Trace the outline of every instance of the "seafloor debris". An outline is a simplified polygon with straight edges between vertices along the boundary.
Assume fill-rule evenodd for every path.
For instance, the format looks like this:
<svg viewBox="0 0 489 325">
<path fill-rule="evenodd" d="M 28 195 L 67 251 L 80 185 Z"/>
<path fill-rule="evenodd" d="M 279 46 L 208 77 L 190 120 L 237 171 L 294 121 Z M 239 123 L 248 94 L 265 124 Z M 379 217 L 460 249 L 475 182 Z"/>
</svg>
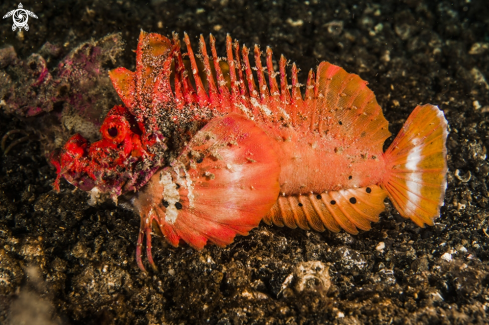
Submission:
<svg viewBox="0 0 489 325">
<path fill-rule="evenodd" d="M 111 34 L 99 40 L 84 42 L 74 49 L 53 69 L 48 69 L 48 57 L 53 57 L 59 54 L 60 48 L 48 42 L 40 49 L 39 53 L 34 53 L 24 60 L 18 57 L 12 45 L 0 49 L 0 107 L 8 114 L 14 114 L 24 119 L 31 129 L 42 137 L 42 144 L 46 152 L 63 143 L 70 134 L 78 133 L 93 141 L 99 137 L 98 129 L 109 108 L 118 100 L 109 79 L 105 65 L 109 62 L 114 65 L 124 46 L 120 34 Z"/>
<path fill-rule="evenodd" d="M 318 293 L 319 295 L 326 296 L 331 284 L 329 273 L 329 267 L 320 261 L 311 261 L 309 262 L 302 262 L 296 265 L 294 272 L 287 277 L 283 283 L 280 293 L 286 296 L 293 296 L 294 294 L 290 288 L 292 283 L 297 294 L 308 292 Z"/>
</svg>

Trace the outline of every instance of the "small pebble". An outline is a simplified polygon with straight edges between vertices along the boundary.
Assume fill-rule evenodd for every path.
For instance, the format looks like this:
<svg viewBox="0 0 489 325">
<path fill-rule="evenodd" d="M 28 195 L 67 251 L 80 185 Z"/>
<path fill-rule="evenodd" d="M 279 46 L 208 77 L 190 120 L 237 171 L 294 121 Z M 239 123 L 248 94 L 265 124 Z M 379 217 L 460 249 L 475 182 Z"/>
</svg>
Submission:
<svg viewBox="0 0 489 325">
<path fill-rule="evenodd" d="M 379 251 L 383 251 L 385 247 L 385 243 L 383 242 L 378 242 L 380 243 L 376 246 L 376 250 Z"/>
<path fill-rule="evenodd" d="M 452 255 L 449 253 L 445 253 L 440 257 L 444 260 L 448 262 L 451 262 L 452 260 Z"/>
</svg>

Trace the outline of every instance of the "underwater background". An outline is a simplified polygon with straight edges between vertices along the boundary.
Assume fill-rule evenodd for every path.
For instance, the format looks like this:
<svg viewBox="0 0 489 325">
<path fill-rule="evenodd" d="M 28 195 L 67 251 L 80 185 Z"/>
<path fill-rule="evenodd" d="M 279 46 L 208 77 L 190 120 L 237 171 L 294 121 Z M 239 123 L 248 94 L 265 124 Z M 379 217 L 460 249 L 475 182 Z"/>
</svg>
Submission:
<svg viewBox="0 0 489 325">
<path fill-rule="evenodd" d="M 0 137 L 9 131 L 0 160 L 0 323 L 13 324 L 257 324 L 488 324 L 489 300 L 489 166 L 486 156 L 489 140 L 489 5 L 486 0 L 432 1 L 236 1 L 226 0 L 204 1 L 117 1 L 22 1 L 23 8 L 34 13 L 38 18 L 28 17 L 29 31 L 12 31 L 12 17 L 0 20 Z M 301 68 L 300 81 L 304 84 L 308 70 L 327 60 L 368 81 L 395 136 L 416 104 L 429 103 L 440 106 L 449 122 L 448 155 L 448 187 L 441 215 L 433 227 L 421 228 L 400 216 L 389 201 L 379 223 L 372 224 L 372 230 L 353 236 L 343 231 L 339 233 L 307 231 L 262 225 L 224 249 L 209 245 L 200 252 L 184 245 L 176 249 L 162 240 L 153 239 L 153 256 L 160 271 L 143 274 L 138 268 L 134 257 L 140 217 L 109 202 L 90 207 L 87 194 L 62 181 L 60 194 L 52 190 L 56 170 L 48 163 L 45 155 L 73 132 L 85 132 L 96 139 L 98 124 L 110 107 L 120 102 L 104 72 L 120 65 L 134 71 L 136 44 L 141 30 L 168 35 L 187 32 L 196 47 L 199 34 L 215 36 L 219 53 L 224 57 L 226 33 L 246 45 L 271 46 L 276 59 L 281 54 Z M 37 90 L 35 77 L 47 70 L 58 85 Z M 1 16 L 18 7 L 18 2 L 4 1 L 0 4 Z M 42 110 L 29 109 L 33 102 Z"/>
</svg>

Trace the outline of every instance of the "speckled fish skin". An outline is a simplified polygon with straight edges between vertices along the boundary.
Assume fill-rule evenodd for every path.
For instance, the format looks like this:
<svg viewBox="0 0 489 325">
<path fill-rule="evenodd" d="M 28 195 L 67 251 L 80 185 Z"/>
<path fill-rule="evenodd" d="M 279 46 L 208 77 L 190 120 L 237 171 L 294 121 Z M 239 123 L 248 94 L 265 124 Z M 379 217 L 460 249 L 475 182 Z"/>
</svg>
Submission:
<svg viewBox="0 0 489 325">
<path fill-rule="evenodd" d="M 137 251 L 138 267 L 145 270 L 141 257 L 144 237 L 149 263 L 155 268 L 151 253 L 151 228 L 154 221 L 170 243 L 176 246 L 182 240 L 199 250 L 209 241 L 221 246 L 231 243 L 236 234 L 245 235 L 261 221 L 294 228 L 339 231 L 343 229 L 355 235 L 359 229 L 368 230 L 385 208 L 383 202 L 387 195 L 402 216 L 409 218 L 421 226 L 432 225 L 442 204 L 446 187 L 446 150 L 447 124 L 442 111 L 430 104 L 416 107 L 394 142 L 384 154 L 382 147 L 390 134 L 386 121 L 373 93 L 360 77 L 330 63 L 322 62 L 315 73 L 310 71 L 303 95 L 298 80 L 298 68 L 292 64 L 290 87 L 287 81 L 285 57 L 280 57 L 278 72 L 274 71 L 272 50 L 267 49 L 265 62 L 268 75 L 267 81 L 259 47 L 254 48 L 255 67 L 251 67 L 248 48 L 242 48 L 228 36 L 226 42 L 226 61 L 218 59 L 214 37 L 210 36 L 212 61 L 208 54 L 204 38 L 200 37 L 200 61 L 196 61 L 188 35 L 184 36 L 190 68 L 184 65 L 178 37 L 175 33 L 172 40 L 160 35 L 141 32 L 137 53 L 136 73 L 121 67 L 112 71 L 110 77 L 125 106 L 109 114 L 107 121 L 115 123 L 101 128 L 107 146 L 96 143 L 87 146 L 104 148 L 94 161 L 95 150 L 66 148 L 63 153 L 67 158 L 58 163 L 59 174 L 75 185 L 80 179 L 89 177 L 94 189 L 117 196 L 129 188 L 138 191 L 131 202 L 142 219 Z M 125 182 L 114 182 L 122 172 Z M 77 154 L 77 163 L 73 163 L 73 153 Z M 86 160 L 86 165 L 80 166 L 79 161 Z M 118 130 L 127 130 L 123 137 Z"/>
</svg>

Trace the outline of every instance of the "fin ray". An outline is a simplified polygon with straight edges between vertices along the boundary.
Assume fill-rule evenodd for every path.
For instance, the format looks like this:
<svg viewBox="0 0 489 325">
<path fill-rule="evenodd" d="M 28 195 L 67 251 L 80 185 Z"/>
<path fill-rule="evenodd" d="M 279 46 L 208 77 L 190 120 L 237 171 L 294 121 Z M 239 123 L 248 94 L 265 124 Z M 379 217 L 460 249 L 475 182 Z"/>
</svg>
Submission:
<svg viewBox="0 0 489 325">
<path fill-rule="evenodd" d="M 320 132 L 325 131 L 333 134 L 341 138 L 350 139 L 352 144 L 359 148 L 369 148 L 374 152 L 382 153 L 382 144 L 390 135 L 388 128 L 388 122 L 384 117 L 381 109 L 377 102 L 373 93 L 366 85 L 368 84 L 357 75 L 348 73 L 344 69 L 326 62 L 322 62 L 317 69 L 317 90 L 316 96 L 317 100 L 315 116 L 319 119 L 318 124 L 314 125 Z M 369 138 L 361 135 L 369 134 Z"/>
<path fill-rule="evenodd" d="M 387 194 L 381 187 L 374 185 L 369 187 L 326 192 L 319 194 L 313 194 L 298 196 L 280 196 L 275 204 L 264 219 L 265 223 L 294 228 L 298 226 L 303 229 L 307 229 L 312 228 L 317 231 L 324 231 L 326 228 L 334 232 L 338 232 L 340 227 L 353 234 L 359 233 L 357 228 L 364 230 L 370 229 L 370 222 L 374 222 L 378 221 L 378 216 L 385 208 L 383 202 Z"/>
</svg>

